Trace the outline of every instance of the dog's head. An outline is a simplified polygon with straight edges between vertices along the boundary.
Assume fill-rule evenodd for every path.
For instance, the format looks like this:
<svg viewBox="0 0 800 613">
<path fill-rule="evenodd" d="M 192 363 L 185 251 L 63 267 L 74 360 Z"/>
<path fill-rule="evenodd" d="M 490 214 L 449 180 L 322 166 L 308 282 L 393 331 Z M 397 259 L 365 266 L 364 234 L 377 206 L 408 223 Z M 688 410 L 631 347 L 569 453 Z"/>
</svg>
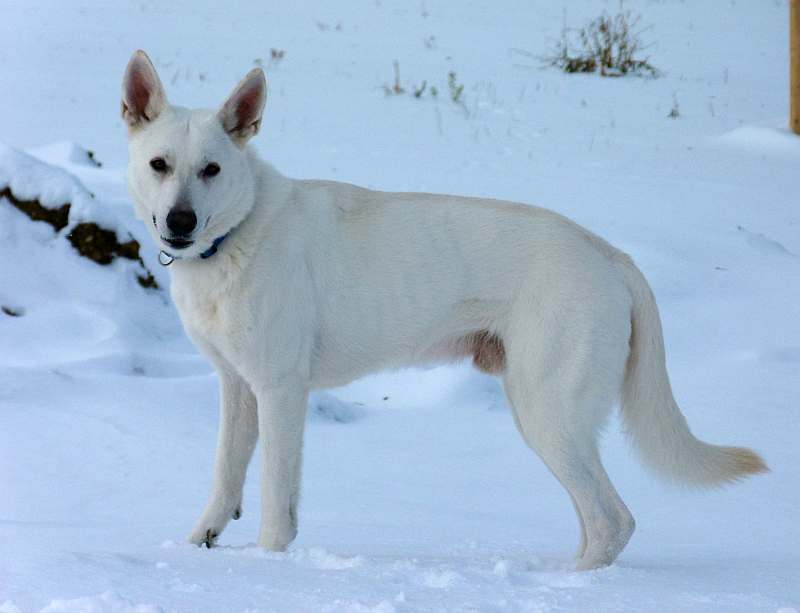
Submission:
<svg viewBox="0 0 800 613">
<path fill-rule="evenodd" d="M 246 144 L 258 131 L 265 102 L 267 85 L 263 72 L 259 68 L 249 72 L 217 111 L 193 110 L 170 105 L 154 66 L 142 50 L 133 54 L 124 75 L 122 94 L 122 116 L 128 126 L 129 138 L 128 186 L 135 203 L 137 216 L 145 222 L 159 247 L 170 253 L 193 258 L 210 248 L 215 239 L 227 233 L 247 215 L 253 204 L 255 190 L 252 163 Z"/>
</svg>

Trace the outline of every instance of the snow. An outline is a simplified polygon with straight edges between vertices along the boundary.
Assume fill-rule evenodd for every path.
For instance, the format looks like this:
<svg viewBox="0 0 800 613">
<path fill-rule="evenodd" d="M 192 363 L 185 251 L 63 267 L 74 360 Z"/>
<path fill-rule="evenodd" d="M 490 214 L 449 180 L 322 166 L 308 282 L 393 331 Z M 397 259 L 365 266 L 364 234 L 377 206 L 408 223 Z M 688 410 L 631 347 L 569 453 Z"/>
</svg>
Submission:
<svg viewBox="0 0 800 613">
<path fill-rule="evenodd" d="M 81 202 L 92 197 L 79 182 L 71 175 L 62 169 L 45 164 L 35 158 L 13 149 L 5 145 L 0 145 L 0 189 L 10 189 L 18 199 L 31 200 L 39 200 L 42 205 L 48 208 L 56 208 L 65 203 L 74 201 Z"/>
<path fill-rule="evenodd" d="M 0 313 L 0 604 L 2 613 L 41 611 L 375 611 L 796 611 L 800 606 L 800 484 L 796 471 L 800 385 L 800 217 L 796 188 L 800 141 L 787 130 L 787 2 L 631 0 L 625 5 L 642 13 L 652 63 L 666 73 L 661 79 L 605 79 L 541 70 L 537 58 L 559 34 L 564 17 L 575 27 L 617 2 L 490 2 L 236 3 L 235 7 L 178 0 L 171 3 L 6 3 L 1 10 L 0 187 L 55 207 L 71 201 L 70 224 L 92 219 L 140 241 L 145 263 L 165 289 L 170 281 L 125 192 L 125 129 L 118 114 L 121 73 L 133 49 L 148 49 L 174 103 L 216 106 L 258 57 L 267 69 L 270 91 L 262 133 L 254 141 L 263 155 L 290 176 L 345 180 L 377 188 L 483 195 L 541 204 L 569 216 L 632 254 L 654 287 L 663 316 L 669 365 L 676 395 L 695 433 L 712 442 L 748 445 L 763 453 L 773 472 L 719 492 L 689 492 L 663 486 L 644 471 L 629 451 L 615 421 L 609 425 L 603 452 L 608 471 L 638 521 L 635 537 L 613 567 L 581 574 L 568 570 L 578 531 L 569 497 L 519 438 L 497 381 L 461 365 L 380 374 L 313 396 L 307 432 L 299 538 L 287 553 L 257 549 L 257 468 L 250 471 L 241 521 L 231 523 L 214 550 L 197 549 L 184 541 L 208 495 L 215 442 L 217 383 L 210 365 L 186 340 L 167 292 L 141 289 L 124 260 L 104 268 L 80 257 L 60 233 L 0 201 L 0 304 L 21 312 L 19 318 Z M 426 81 L 440 89 L 438 98 L 384 95 L 382 85 L 393 81 L 392 60 L 398 60 L 405 89 Z M 447 73 L 452 69 L 465 87 L 463 108 L 447 99 Z M 87 163 L 84 148 L 94 150 L 103 167 Z M 270 48 L 286 50 L 283 60 L 270 62 Z M 679 118 L 666 117 L 677 100 Z"/>
<path fill-rule="evenodd" d="M 163 608 L 146 605 L 135 605 L 110 591 L 95 597 L 86 597 L 71 599 L 53 599 L 40 613 L 163 613 Z"/>
</svg>

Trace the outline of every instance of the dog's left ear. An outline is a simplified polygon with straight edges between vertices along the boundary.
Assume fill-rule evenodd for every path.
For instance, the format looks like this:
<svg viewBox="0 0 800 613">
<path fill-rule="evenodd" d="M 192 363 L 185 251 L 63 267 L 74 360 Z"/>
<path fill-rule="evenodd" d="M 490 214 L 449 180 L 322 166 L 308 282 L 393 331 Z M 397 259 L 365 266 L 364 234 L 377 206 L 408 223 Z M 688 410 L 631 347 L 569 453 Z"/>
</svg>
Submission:
<svg viewBox="0 0 800 613">
<path fill-rule="evenodd" d="M 266 100 L 267 84 L 263 71 L 259 68 L 255 68 L 248 73 L 237 86 L 218 112 L 218 116 L 224 129 L 237 144 L 242 146 L 259 131 L 262 115 Z"/>
</svg>

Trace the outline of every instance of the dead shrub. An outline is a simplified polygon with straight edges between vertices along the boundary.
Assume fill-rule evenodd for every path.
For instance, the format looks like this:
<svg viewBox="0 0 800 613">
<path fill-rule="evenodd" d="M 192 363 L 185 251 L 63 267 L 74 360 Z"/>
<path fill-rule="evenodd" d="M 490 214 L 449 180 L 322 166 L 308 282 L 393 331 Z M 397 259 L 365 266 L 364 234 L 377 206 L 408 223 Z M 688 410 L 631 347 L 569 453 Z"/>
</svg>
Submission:
<svg viewBox="0 0 800 613">
<path fill-rule="evenodd" d="M 639 39 L 642 31 L 639 27 L 641 20 L 641 16 L 623 8 L 621 2 L 619 11 L 613 16 L 605 12 L 577 31 L 570 30 L 565 26 L 552 54 L 544 58 L 547 65 L 553 66 L 567 73 L 588 73 L 599 72 L 600 76 L 615 77 L 630 75 L 657 77 L 661 72 L 649 62 L 649 58 L 639 55 L 648 47 Z"/>
</svg>

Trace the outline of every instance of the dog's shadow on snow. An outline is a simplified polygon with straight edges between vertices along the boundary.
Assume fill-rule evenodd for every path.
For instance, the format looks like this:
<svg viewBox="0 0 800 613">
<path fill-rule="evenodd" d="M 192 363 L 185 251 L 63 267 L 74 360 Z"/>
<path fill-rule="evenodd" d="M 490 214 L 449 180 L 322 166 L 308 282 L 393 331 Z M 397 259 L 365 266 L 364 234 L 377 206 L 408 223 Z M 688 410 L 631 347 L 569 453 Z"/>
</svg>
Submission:
<svg viewBox="0 0 800 613">
<path fill-rule="evenodd" d="M 364 417 L 366 412 L 364 407 L 354 403 L 342 401 L 331 393 L 319 391 L 310 393 L 308 404 L 308 420 L 315 422 L 328 422 L 345 424 L 351 423 Z"/>
</svg>

